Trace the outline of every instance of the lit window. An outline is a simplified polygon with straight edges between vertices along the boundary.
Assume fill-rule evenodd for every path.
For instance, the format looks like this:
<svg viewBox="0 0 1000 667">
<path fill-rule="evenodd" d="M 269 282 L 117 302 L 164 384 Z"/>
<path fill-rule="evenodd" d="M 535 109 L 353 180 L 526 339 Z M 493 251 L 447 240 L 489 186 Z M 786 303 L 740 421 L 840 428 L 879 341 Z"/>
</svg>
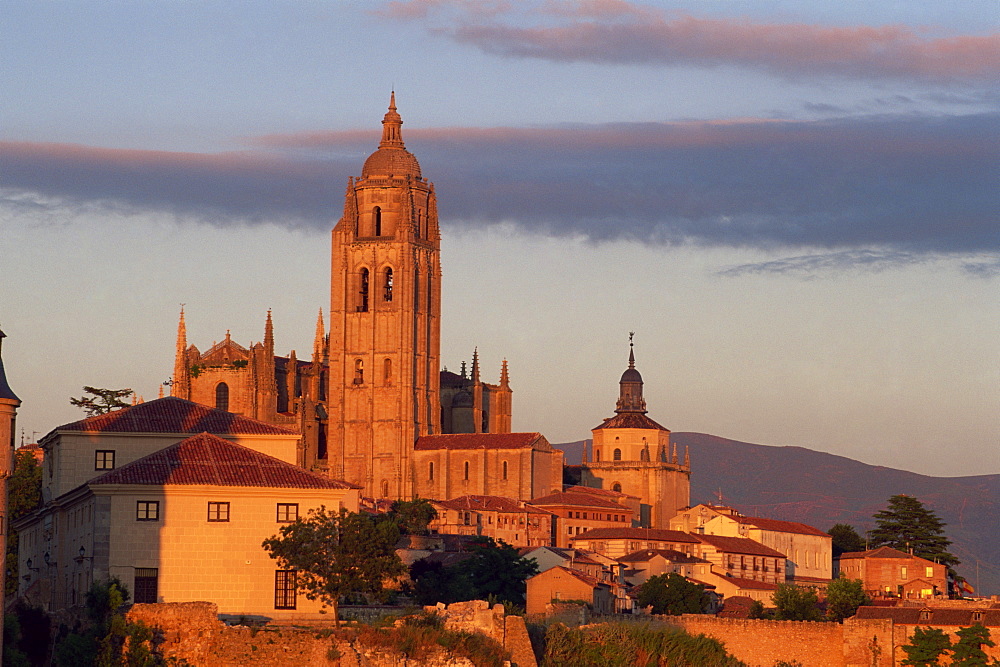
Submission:
<svg viewBox="0 0 1000 667">
<path fill-rule="evenodd" d="M 298 513 L 299 507 L 297 503 L 278 503 L 276 507 L 276 521 L 282 523 L 291 523 L 298 520 Z"/>
<path fill-rule="evenodd" d="M 115 450 L 97 450 L 95 453 L 95 470 L 110 470 L 115 468 Z"/>
<path fill-rule="evenodd" d="M 208 502 L 208 522 L 230 522 L 230 502 Z"/>
<path fill-rule="evenodd" d="M 927 566 L 925 569 L 925 576 L 928 577 L 933 577 L 934 575 L 933 567 Z"/>
<path fill-rule="evenodd" d="M 275 609 L 296 609 L 296 587 L 297 573 L 293 570 L 277 570 L 275 573 L 275 601 L 274 605 Z"/>
<path fill-rule="evenodd" d="M 137 501 L 137 506 L 136 521 L 158 521 L 159 517 L 159 501 Z"/>
</svg>

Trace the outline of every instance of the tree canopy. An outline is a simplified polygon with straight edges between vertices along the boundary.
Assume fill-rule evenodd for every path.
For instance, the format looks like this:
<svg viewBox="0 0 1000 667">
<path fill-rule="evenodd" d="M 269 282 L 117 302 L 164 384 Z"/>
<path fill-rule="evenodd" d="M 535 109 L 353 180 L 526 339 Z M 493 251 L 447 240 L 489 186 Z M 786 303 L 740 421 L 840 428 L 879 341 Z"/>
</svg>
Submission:
<svg viewBox="0 0 1000 667">
<path fill-rule="evenodd" d="M 70 398 L 70 404 L 82 408 L 88 416 L 92 416 L 106 413 L 116 409 L 127 407 L 130 405 L 122 400 L 133 393 L 131 388 L 117 389 L 108 389 L 83 386 L 84 393 L 91 395 L 78 398 Z"/>
<path fill-rule="evenodd" d="M 416 498 L 409 501 L 395 500 L 385 518 L 396 523 L 401 533 L 407 535 L 426 535 L 428 531 L 428 524 L 437 517 L 437 513 L 430 501 L 425 499 Z"/>
<path fill-rule="evenodd" d="M 651 606 L 654 614 L 680 615 L 687 613 L 700 614 L 707 610 L 710 602 L 708 594 L 703 587 L 696 584 L 676 573 L 669 573 L 651 577 L 638 588 L 637 605 L 642 608 Z"/>
<path fill-rule="evenodd" d="M 383 581 L 407 572 L 394 549 L 400 535 L 397 523 L 390 521 L 377 521 L 369 516 L 345 511 L 331 512 L 322 507 L 309 512 L 308 516 L 281 528 L 278 535 L 264 540 L 262 546 L 282 568 L 297 571 L 297 588 L 303 591 L 308 599 L 321 601 L 331 607 L 336 621 L 339 601 L 342 596 L 353 593 L 377 596 L 383 591 Z"/>
<path fill-rule="evenodd" d="M 42 470 L 32 451 L 25 449 L 15 451 L 13 472 L 8 481 L 8 518 L 10 522 L 17 521 L 32 511 L 40 504 Z M 5 592 L 9 595 L 17 591 L 19 535 L 17 531 L 10 530 L 8 536 L 7 543 Z"/>
<path fill-rule="evenodd" d="M 959 564 L 959 560 L 947 550 L 952 542 L 945 536 L 944 529 L 945 524 L 917 498 L 903 494 L 899 494 L 889 497 L 887 509 L 877 512 L 874 516 L 876 527 L 868 532 L 871 547 L 888 546 L 907 553 L 911 550 L 916 556 L 944 564 L 949 567 Z"/>
<path fill-rule="evenodd" d="M 859 535 L 854 527 L 848 524 L 838 523 L 831 527 L 827 532 L 832 538 L 832 549 L 834 557 L 838 557 L 843 553 L 863 551 L 866 549 L 866 544 L 863 538 Z"/>
<path fill-rule="evenodd" d="M 839 578 L 830 582 L 827 588 L 827 618 L 832 621 L 840 622 L 856 614 L 858 608 L 870 601 L 863 588 L 863 582 L 858 579 Z"/>
<path fill-rule="evenodd" d="M 983 646 L 992 647 L 996 645 L 990 637 L 990 630 L 979 623 L 957 630 L 958 640 L 952 647 L 951 666 L 956 667 L 985 667 L 990 664 L 996 664 L 989 661 Z"/>
<path fill-rule="evenodd" d="M 815 590 L 803 588 L 790 583 L 779 584 L 772 597 L 775 607 L 773 618 L 777 620 L 815 621 L 823 619 L 818 605 L 818 597 Z"/>
<path fill-rule="evenodd" d="M 924 628 L 916 627 L 908 643 L 900 647 L 907 656 L 900 664 L 914 667 L 938 667 L 940 657 L 951 649 L 951 643 L 948 635 L 941 628 Z"/>
<path fill-rule="evenodd" d="M 410 575 L 414 583 L 414 594 L 418 602 L 427 605 L 439 602 L 447 603 L 477 599 L 489 599 L 521 605 L 525 604 L 526 580 L 538 572 L 536 561 L 521 557 L 513 547 L 502 541 L 483 536 L 469 546 L 471 555 L 458 563 L 448 566 L 423 560 L 417 561 L 411 566 Z"/>
</svg>

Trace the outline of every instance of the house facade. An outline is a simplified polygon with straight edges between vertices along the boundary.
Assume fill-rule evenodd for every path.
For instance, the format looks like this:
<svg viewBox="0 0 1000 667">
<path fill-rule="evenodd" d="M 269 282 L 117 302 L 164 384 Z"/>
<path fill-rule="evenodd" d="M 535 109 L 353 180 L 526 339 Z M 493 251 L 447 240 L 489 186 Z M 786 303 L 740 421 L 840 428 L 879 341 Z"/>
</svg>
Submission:
<svg viewBox="0 0 1000 667">
<path fill-rule="evenodd" d="M 837 571 L 840 576 L 861 580 L 866 591 L 871 597 L 900 597 L 906 599 L 924 599 L 948 596 L 947 569 L 944 565 L 888 547 L 880 547 L 875 549 L 859 552 L 842 553 L 837 562 Z"/>
</svg>

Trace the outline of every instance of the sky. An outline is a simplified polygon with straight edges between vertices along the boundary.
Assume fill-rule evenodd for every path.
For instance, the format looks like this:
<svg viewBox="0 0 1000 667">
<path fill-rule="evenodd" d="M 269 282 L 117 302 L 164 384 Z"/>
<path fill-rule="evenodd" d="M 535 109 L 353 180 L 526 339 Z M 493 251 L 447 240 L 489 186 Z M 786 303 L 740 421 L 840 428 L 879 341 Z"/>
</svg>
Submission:
<svg viewBox="0 0 1000 667">
<path fill-rule="evenodd" d="M 759 444 L 796 445 L 933 476 L 1000 474 L 1000 39 L 1000 5 L 994 0 L 895 3 L 692 0 L 681 2 L 572 1 L 224 2 L 46 2 L 6 0 L 0 40 L 0 324 L 8 382 L 23 401 L 17 423 L 27 442 L 80 415 L 68 402 L 86 385 L 133 389 L 148 401 L 172 372 L 178 311 L 185 304 L 189 340 L 203 350 L 229 332 L 242 345 L 261 340 L 267 309 L 273 310 L 277 349 L 309 355 L 318 310 L 329 308 L 329 231 L 341 214 L 347 181 L 376 147 L 390 92 L 394 88 L 406 143 L 436 188 L 443 230 L 443 362 L 454 371 L 478 349 L 486 381 L 497 381 L 502 360 L 510 362 L 515 430 L 540 431 L 553 443 L 580 440 L 613 411 L 632 330 L 650 416 L 673 431 L 696 431 Z"/>
</svg>

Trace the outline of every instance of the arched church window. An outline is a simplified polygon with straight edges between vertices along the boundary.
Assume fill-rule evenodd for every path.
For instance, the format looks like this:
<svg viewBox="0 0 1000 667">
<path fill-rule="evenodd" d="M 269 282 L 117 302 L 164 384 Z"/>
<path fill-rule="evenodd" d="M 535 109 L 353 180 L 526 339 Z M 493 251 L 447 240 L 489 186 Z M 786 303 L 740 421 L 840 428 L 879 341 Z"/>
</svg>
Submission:
<svg viewBox="0 0 1000 667">
<path fill-rule="evenodd" d="M 612 485 L 612 489 L 614 492 L 621 493 L 622 489 L 621 484 L 616 482 Z"/>
<path fill-rule="evenodd" d="M 595 462 L 601 462 L 601 450 L 599 449 L 595 449 Z"/>
<path fill-rule="evenodd" d="M 355 359 L 355 373 L 353 383 L 359 385 L 364 383 L 364 365 L 362 359 Z"/>
<path fill-rule="evenodd" d="M 502 479 L 507 481 L 508 477 L 508 462 L 503 460 L 502 465 Z"/>
<path fill-rule="evenodd" d="M 382 495 L 381 497 L 385 498 L 389 498 L 389 483 L 386 479 L 381 482 Z"/>
<path fill-rule="evenodd" d="M 464 480 L 469 480 L 470 466 L 469 462 L 467 461 L 465 462 L 464 463 Z"/>
<path fill-rule="evenodd" d="M 372 215 L 373 223 L 374 236 L 382 236 L 382 212 L 380 207 L 374 207 Z"/>
<path fill-rule="evenodd" d="M 643 448 L 640 452 L 640 461 L 648 461 L 649 459 L 649 453 L 648 448 Z"/>
<path fill-rule="evenodd" d="M 228 385 L 224 382 L 220 382 L 216 387 L 216 408 L 224 411 L 228 411 L 229 403 L 229 390 Z"/>
<path fill-rule="evenodd" d="M 360 274 L 359 303 L 357 310 L 359 312 L 368 312 L 369 308 L 369 270 L 366 268 L 362 268 Z"/>
<path fill-rule="evenodd" d="M 387 267 L 384 272 L 383 284 L 384 290 L 384 300 L 390 303 L 393 299 L 393 271 L 391 267 Z"/>
<path fill-rule="evenodd" d="M 622 459 L 622 452 L 620 448 L 615 448 L 613 452 L 613 460 L 616 461 L 621 461 Z"/>
<path fill-rule="evenodd" d="M 433 462 L 429 462 L 428 471 L 428 477 L 429 481 L 433 481 L 434 479 L 434 462 L 432 461 Z"/>
<path fill-rule="evenodd" d="M 384 369 L 384 382 L 387 386 L 392 384 L 392 360 L 389 358 L 385 358 L 383 363 Z"/>
</svg>

